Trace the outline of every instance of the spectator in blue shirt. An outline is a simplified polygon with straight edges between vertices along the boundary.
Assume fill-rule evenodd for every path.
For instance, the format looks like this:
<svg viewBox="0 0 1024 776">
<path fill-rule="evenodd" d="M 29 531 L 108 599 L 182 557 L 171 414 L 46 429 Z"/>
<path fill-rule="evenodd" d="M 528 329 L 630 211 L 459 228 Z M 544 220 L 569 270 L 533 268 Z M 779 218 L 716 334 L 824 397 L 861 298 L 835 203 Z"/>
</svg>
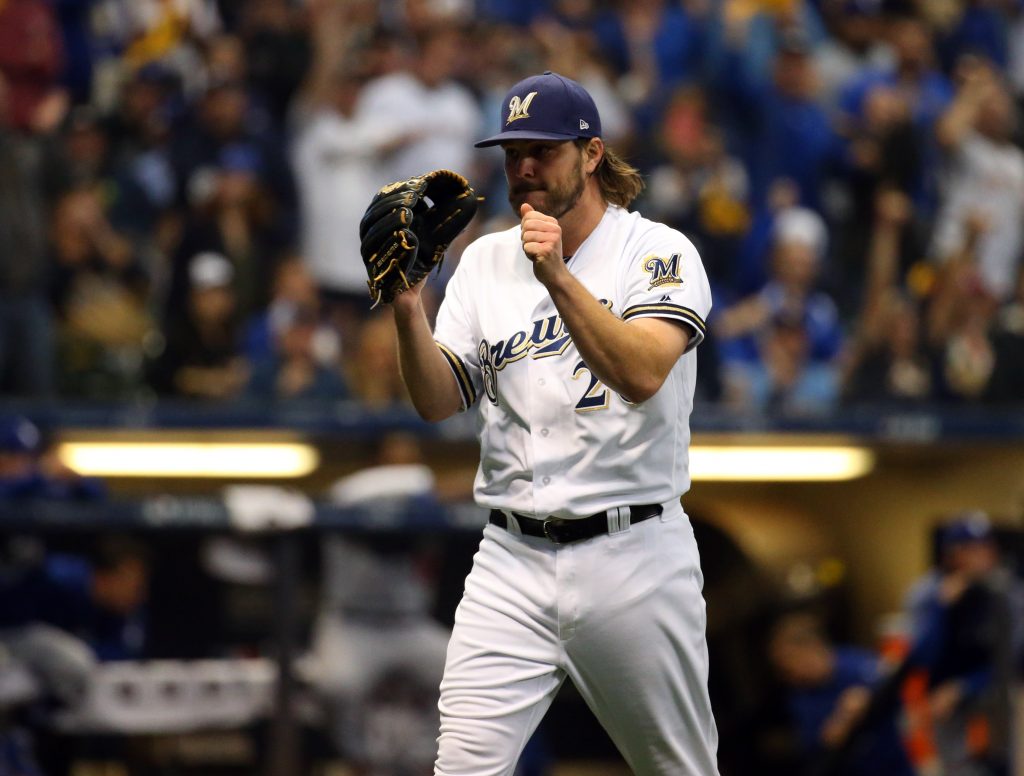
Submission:
<svg viewBox="0 0 1024 776">
<path fill-rule="evenodd" d="M 291 400 L 336 401 L 349 395 L 341 375 L 336 332 L 321 324 L 316 308 L 288 305 L 280 308 L 273 334 L 272 353 L 255 361 L 246 391 L 248 395 L 262 399 Z"/>
<path fill-rule="evenodd" d="M 842 144 L 834 131 L 829 117 L 817 98 L 817 84 L 809 39 L 800 31 L 790 31 L 782 35 L 768 74 L 750 71 L 743 49 L 744 38 L 732 39 L 715 73 L 716 89 L 722 116 L 733 136 L 736 148 L 741 150 L 751 175 L 751 201 L 756 211 L 766 205 L 770 189 L 779 179 L 787 179 L 797 186 L 799 203 L 820 210 L 823 184 L 841 155 Z"/>
<path fill-rule="evenodd" d="M 825 253 L 827 230 L 821 217 L 806 208 L 788 208 L 775 216 L 769 282 L 756 292 L 721 312 L 714 330 L 720 340 L 727 396 L 736 406 L 788 409 L 802 412 L 828 409 L 835 404 L 838 390 L 836 360 L 842 341 L 842 331 L 836 305 L 830 296 L 816 287 Z"/>
<path fill-rule="evenodd" d="M 938 149 L 934 132 L 935 124 L 953 99 L 954 91 L 949 79 L 935 67 L 934 44 L 931 33 L 924 21 L 912 16 L 896 16 L 888 24 L 888 35 L 896 57 L 894 65 L 888 68 L 869 71 L 853 81 L 843 90 L 839 101 L 840 121 L 850 132 L 865 125 L 870 96 L 878 87 L 890 87 L 897 90 L 910 108 L 912 120 L 921 146 L 922 163 L 919 169 L 920 175 L 910 192 L 918 206 L 923 208 L 925 213 L 931 213 L 936 203 L 936 171 L 938 164 Z"/>
<path fill-rule="evenodd" d="M 894 707 L 858 731 L 876 691 L 885 676 L 880 658 L 873 652 L 858 647 L 832 644 L 813 615 L 796 613 L 782 617 L 775 625 L 770 636 L 768 648 L 770 661 L 786 689 L 785 703 L 797 736 L 804 765 L 811 766 L 822 762 L 831 751 L 846 745 L 851 734 L 858 736 L 843 764 L 845 776 L 910 776 L 914 773 L 900 739 L 896 722 L 899 710 Z"/>
<path fill-rule="evenodd" d="M 888 36 L 896 57 L 895 63 L 889 68 L 868 71 L 848 85 L 841 96 L 840 107 L 847 117 L 856 120 L 863 116 L 866 97 L 876 85 L 883 84 L 900 88 L 911 104 L 915 121 L 920 127 L 932 126 L 953 98 L 953 88 L 948 78 L 935 66 L 934 43 L 931 32 L 923 20 L 907 15 L 893 17 L 888 23 Z"/>
</svg>

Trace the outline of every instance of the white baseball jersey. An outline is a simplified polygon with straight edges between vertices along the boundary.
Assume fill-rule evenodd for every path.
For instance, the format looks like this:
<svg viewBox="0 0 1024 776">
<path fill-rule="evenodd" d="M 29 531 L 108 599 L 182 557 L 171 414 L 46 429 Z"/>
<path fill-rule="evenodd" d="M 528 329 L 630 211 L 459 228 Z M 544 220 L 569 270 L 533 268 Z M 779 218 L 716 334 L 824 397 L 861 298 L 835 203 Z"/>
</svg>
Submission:
<svg viewBox="0 0 1024 776">
<path fill-rule="evenodd" d="M 608 207 L 600 223 L 568 261 L 573 275 L 614 314 L 626 320 L 642 317 L 664 318 L 685 324 L 693 331 L 686 353 L 677 361 L 661 389 L 644 403 L 631 404 L 599 381 L 582 360 L 544 286 L 534 277 L 532 264 L 522 249 L 519 226 L 478 239 L 464 251 L 438 315 L 434 337 L 456 376 L 465 409 L 480 401 L 478 428 L 482 459 L 475 483 L 475 498 L 482 506 L 541 516 L 579 517 L 626 504 L 669 502 L 689 489 L 688 457 L 689 425 L 696 379 L 696 347 L 703 338 L 712 299 L 706 275 L 695 247 L 680 232 L 613 205 Z"/>
</svg>

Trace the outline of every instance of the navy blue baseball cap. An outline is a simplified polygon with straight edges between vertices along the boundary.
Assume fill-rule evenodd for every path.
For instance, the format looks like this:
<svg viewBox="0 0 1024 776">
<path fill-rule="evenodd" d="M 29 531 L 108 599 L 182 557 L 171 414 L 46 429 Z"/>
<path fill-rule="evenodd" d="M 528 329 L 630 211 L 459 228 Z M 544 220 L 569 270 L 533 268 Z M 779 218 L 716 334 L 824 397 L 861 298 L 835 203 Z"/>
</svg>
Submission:
<svg viewBox="0 0 1024 776">
<path fill-rule="evenodd" d="M 602 136 L 600 118 L 595 104 L 589 93 L 577 82 L 551 71 L 546 71 L 542 74 L 529 77 L 514 85 L 506 95 L 501 110 L 501 132 L 476 143 L 476 147 L 483 148 L 514 140 L 569 140 Z"/>
<path fill-rule="evenodd" d="M 994 538 L 994 531 L 986 513 L 976 510 L 959 514 L 952 520 L 941 527 L 940 540 L 943 547 L 989 541 Z"/>
</svg>

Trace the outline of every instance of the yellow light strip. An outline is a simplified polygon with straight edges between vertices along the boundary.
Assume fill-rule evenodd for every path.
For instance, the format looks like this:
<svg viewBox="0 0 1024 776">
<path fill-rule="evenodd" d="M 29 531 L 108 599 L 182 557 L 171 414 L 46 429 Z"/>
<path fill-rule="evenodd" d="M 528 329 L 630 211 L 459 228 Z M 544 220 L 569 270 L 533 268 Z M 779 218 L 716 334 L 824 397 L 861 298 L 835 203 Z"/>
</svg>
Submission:
<svg viewBox="0 0 1024 776">
<path fill-rule="evenodd" d="M 319 453 L 310 445 L 291 443 L 188 443 L 67 442 L 58 447 L 58 456 L 63 463 L 83 475 L 118 477 L 245 478 L 296 478 L 311 473 L 319 465 Z"/>
<path fill-rule="evenodd" d="M 847 446 L 726 446 L 694 445 L 690 453 L 690 473 L 693 481 L 840 481 L 854 479 L 868 474 L 874 467 L 875 455 L 867 449 Z"/>
<path fill-rule="evenodd" d="M 319 466 L 319 454 L 312 446 L 295 443 L 187 443 L 65 442 L 58 447 L 58 456 L 64 464 L 84 475 L 116 477 L 240 478 L 296 478 L 309 474 Z M 838 481 L 854 479 L 868 474 L 874 467 L 875 455 L 867 449 L 847 446 L 766 446 L 694 445 L 690 452 L 690 471 L 693 481 Z"/>
</svg>

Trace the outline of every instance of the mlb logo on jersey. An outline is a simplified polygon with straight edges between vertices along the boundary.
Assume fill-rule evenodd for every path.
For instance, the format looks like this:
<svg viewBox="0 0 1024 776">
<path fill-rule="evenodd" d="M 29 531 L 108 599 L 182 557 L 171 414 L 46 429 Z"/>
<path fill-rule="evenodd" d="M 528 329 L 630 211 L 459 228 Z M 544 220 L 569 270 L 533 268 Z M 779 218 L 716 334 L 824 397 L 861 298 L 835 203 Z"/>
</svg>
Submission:
<svg viewBox="0 0 1024 776">
<path fill-rule="evenodd" d="M 652 255 L 645 257 L 642 262 L 643 269 L 650 275 L 649 290 L 662 286 L 679 287 L 683 282 L 679 275 L 679 262 L 682 254 L 676 253 L 668 258 Z"/>
<path fill-rule="evenodd" d="M 509 114 L 506 121 L 506 125 L 518 120 L 529 117 L 528 111 L 530 104 L 537 94 L 537 91 L 532 91 L 522 99 L 517 95 L 512 96 L 509 102 Z"/>
</svg>

